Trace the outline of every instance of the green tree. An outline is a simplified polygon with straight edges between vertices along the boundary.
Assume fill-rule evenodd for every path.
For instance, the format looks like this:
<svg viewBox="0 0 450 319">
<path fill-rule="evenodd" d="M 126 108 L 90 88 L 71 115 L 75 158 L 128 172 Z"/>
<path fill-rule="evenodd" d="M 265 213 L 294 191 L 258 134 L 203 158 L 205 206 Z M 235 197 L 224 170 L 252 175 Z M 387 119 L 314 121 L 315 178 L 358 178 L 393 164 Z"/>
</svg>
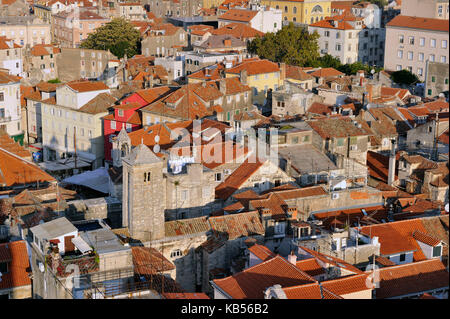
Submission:
<svg viewBox="0 0 450 319">
<path fill-rule="evenodd" d="M 397 71 L 393 73 L 392 72 L 391 78 L 394 82 L 400 84 L 404 84 L 409 85 L 419 81 L 418 77 L 414 74 L 409 71 L 404 69 L 404 70 Z"/>
<path fill-rule="evenodd" d="M 85 41 L 83 41 L 80 47 L 88 49 L 109 50 L 118 58 L 122 58 L 125 54 L 129 57 L 133 56 L 139 53 L 140 37 L 140 33 L 127 21 L 121 18 L 116 18 L 108 23 L 98 28 L 95 32 L 91 33 Z"/>
<path fill-rule="evenodd" d="M 316 62 L 319 57 L 319 48 L 317 40 L 320 36 L 316 33 L 310 34 L 304 27 L 296 27 L 292 22 L 288 26 L 284 26 L 282 29 L 275 33 L 266 33 L 263 38 L 258 37 L 256 38 L 248 44 L 248 52 L 255 54 L 262 58 L 277 62 L 283 62 L 291 65 L 304 66 L 309 66 Z"/>
<path fill-rule="evenodd" d="M 369 2 L 376 5 L 381 9 L 388 4 L 388 1 L 386 0 L 368 0 L 368 2 Z"/>
</svg>

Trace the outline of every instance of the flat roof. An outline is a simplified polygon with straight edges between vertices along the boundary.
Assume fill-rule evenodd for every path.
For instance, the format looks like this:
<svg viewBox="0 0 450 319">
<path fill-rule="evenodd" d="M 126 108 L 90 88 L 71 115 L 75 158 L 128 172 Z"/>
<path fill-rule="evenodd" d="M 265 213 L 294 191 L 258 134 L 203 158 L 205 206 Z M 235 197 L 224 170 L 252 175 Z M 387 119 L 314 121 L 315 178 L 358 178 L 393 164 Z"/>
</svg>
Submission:
<svg viewBox="0 0 450 319">
<path fill-rule="evenodd" d="M 311 144 L 304 144 L 302 145 L 296 145 L 292 146 L 280 147 L 278 149 L 279 154 L 284 158 L 290 157 L 292 165 L 302 174 L 308 173 L 325 171 L 330 170 L 335 170 L 339 168 L 325 155 L 321 152 Z"/>
<path fill-rule="evenodd" d="M 123 251 L 130 250 L 130 247 L 125 246 L 121 243 L 116 235 L 109 229 L 105 228 L 80 232 L 80 237 L 89 245 L 94 248 L 97 253 L 101 254 L 113 252 L 118 251 Z"/>
<path fill-rule="evenodd" d="M 42 239 L 51 239 L 62 236 L 69 233 L 77 232 L 77 228 L 65 217 L 62 217 L 30 228 L 30 231 L 36 236 Z"/>
</svg>

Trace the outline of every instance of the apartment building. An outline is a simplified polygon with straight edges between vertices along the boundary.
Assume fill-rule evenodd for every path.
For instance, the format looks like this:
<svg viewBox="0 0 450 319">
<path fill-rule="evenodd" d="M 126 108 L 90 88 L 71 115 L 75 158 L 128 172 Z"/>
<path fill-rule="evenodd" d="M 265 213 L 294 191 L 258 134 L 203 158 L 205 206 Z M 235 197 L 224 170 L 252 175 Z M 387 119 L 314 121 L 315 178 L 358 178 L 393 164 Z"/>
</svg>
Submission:
<svg viewBox="0 0 450 319">
<path fill-rule="evenodd" d="M 147 13 L 141 3 L 137 1 L 138 2 L 129 2 L 119 3 L 119 8 L 120 16 L 125 19 L 129 20 L 138 21 L 146 20 L 147 17 Z"/>
<path fill-rule="evenodd" d="M 172 56 L 176 54 L 176 52 L 181 51 L 183 47 L 188 47 L 188 38 L 187 33 L 184 29 L 180 27 L 176 27 L 171 24 L 167 23 L 153 26 L 147 31 L 143 38 L 141 42 L 141 47 L 142 53 L 146 56 L 158 56 L 156 57 Z"/>
<path fill-rule="evenodd" d="M 70 48 L 60 48 L 61 53 L 56 56 L 56 62 L 58 66 L 58 78 L 63 82 L 67 82 L 77 80 L 81 78 L 96 79 L 103 81 L 110 87 L 117 87 L 119 82 L 117 78 L 116 70 L 119 64 L 119 60 L 110 51 L 88 49 Z"/>
<path fill-rule="evenodd" d="M 44 81 L 48 81 L 57 78 L 58 74 L 56 60 L 57 55 L 60 54 L 60 49 L 50 44 L 45 45 L 39 44 L 29 48 L 28 46 L 25 50 L 23 54 L 24 56 L 23 75 L 29 79 L 37 82 Z"/>
<path fill-rule="evenodd" d="M 41 101 L 42 119 L 42 144 L 44 151 L 44 161 L 50 161 L 67 157 L 73 155 L 76 151 L 77 157 L 86 162 L 91 163 L 92 168 L 95 169 L 103 165 L 104 153 L 104 148 L 102 118 L 108 114 L 108 110 L 114 103 L 117 100 L 111 96 L 109 88 L 103 82 L 77 81 L 73 81 L 57 88 L 55 96 L 49 98 Z"/>
<path fill-rule="evenodd" d="M 301 1 L 295 0 L 261 0 L 261 5 L 269 6 L 273 8 L 278 9 L 282 11 L 282 19 L 284 23 L 292 22 L 302 24 L 310 24 L 322 20 L 331 15 L 331 5 L 332 1 L 322 0 L 305 0 Z"/>
<path fill-rule="evenodd" d="M 401 11 L 401 15 L 408 16 L 412 16 L 428 18 L 449 20 L 449 0 L 429 0 L 425 1 L 417 0 L 402 0 Z"/>
<path fill-rule="evenodd" d="M 271 32 L 275 32 L 279 31 L 282 27 L 282 14 L 281 10 L 275 9 L 273 7 L 269 7 L 253 6 L 251 10 L 249 9 L 231 9 L 227 11 L 223 14 L 218 17 L 219 28 L 220 28 L 231 23 L 239 23 L 244 24 L 252 28 L 264 33 Z"/>
<path fill-rule="evenodd" d="M 10 74 L 18 76 L 22 76 L 23 69 L 22 56 L 22 46 L 18 45 L 12 40 L 5 37 L 0 36 L 0 68 L 6 69 Z"/>
<path fill-rule="evenodd" d="M 143 4 L 149 6 L 149 11 L 156 15 L 158 17 L 189 17 L 198 15 L 200 11 L 203 7 L 203 0 L 144 0 Z"/>
<path fill-rule="evenodd" d="M 307 30 L 311 33 L 316 32 L 321 36 L 318 40 L 321 55 L 329 54 L 339 59 L 344 64 L 350 64 L 358 61 L 366 64 L 375 65 L 382 65 L 384 60 L 384 29 L 378 28 L 366 28 L 363 17 L 357 17 L 349 13 L 345 13 L 342 15 L 330 17 L 315 23 L 309 25 Z"/>
<path fill-rule="evenodd" d="M 21 123 L 21 111 L 20 88 L 20 78 L 16 76 L 9 74 L 3 70 L 0 70 L 0 128 L 16 140 L 23 138 Z"/>
<path fill-rule="evenodd" d="M 285 73 L 277 64 L 267 60 L 249 59 L 231 68 L 226 69 L 225 72 L 227 78 L 232 77 L 238 77 L 242 83 L 252 88 L 253 94 L 253 104 L 265 105 L 268 100 L 268 91 L 275 91 L 284 84 Z"/>
<path fill-rule="evenodd" d="M 51 25 L 34 16 L 20 16 L 16 17 L 0 17 L 0 35 L 8 38 L 12 40 L 17 44 L 23 46 L 41 44 L 47 44 L 51 43 Z"/>
<path fill-rule="evenodd" d="M 396 71 L 406 69 L 418 76 L 419 80 L 424 81 L 425 77 L 427 62 L 432 62 L 449 63 L 448 39 L 449 35 L 449 24 L 447 20 L 417 17 L 398 15 L 386 25 L 386 42 L 384 68 L 389 71 Z"/>
<path fill-rule="evenodd" d="M 83 40 L 87 38 L 89 34 L 95 31 L 99 27 L 109 22 L 109 18 L 104 18 L 93 11 L 87 10 L 77 10 L 78 8 L 76 10 L 60 12 L 53 15 L 53 27 L 54 41 L 64 47 L 74 48 L 79 46 Z"/>
<path fill-rule="evenodd" d="M 449 63 L 444 63 L 427 61 L 426 67 L 425 82 L 425 90 L 424 95 L 427 97 L 432 97 L 437 96 L 441 93 L 449 91 Z"/>
<path fill-rule="evenodd" d="M 331 4 L 331 15 L 341 15 L 346 12 L 351 13 L 355 16 L 363 18 L 364 25 L 368 28 L 380 28 L 381 26 L 383 10 L 376 5 L 372 3 L 368 2 L 363 2 L 355 1 L 357 2 L 347 1 L 333 1 Z"/>
<path fill-rule="evenodd" d="M 231 35 L 224 34 L 222 35 L 212 35 L 206 40 L 200 43 L 194 43 L 193 46 L 194 51 L 211 53 L 212 52 L 220 52 L 224 53 L 229 52 L 234 52 L 243 53 L 247 51 L 247 43 Z"/>
</svg>

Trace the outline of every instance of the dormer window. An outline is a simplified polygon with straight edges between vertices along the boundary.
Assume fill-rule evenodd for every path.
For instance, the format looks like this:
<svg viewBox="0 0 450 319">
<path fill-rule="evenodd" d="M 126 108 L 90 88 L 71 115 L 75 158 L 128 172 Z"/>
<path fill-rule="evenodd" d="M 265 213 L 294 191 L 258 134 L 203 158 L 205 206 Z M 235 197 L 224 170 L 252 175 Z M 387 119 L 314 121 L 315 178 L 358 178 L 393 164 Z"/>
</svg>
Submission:
<svg viewBox="0 0 450 319">
<path fill-rule="evenodd" d="M 438 245 L 439 246 L 433 247 L 433 253 L 432 257 L 440 257 L 442 254 L 442 246 Z"/>
<path fill-rule="evenodd" d="M 124 113 L 123 114 L 123 110 L 118 110 L 118 116 L 123 117 Z"/>
</svg>

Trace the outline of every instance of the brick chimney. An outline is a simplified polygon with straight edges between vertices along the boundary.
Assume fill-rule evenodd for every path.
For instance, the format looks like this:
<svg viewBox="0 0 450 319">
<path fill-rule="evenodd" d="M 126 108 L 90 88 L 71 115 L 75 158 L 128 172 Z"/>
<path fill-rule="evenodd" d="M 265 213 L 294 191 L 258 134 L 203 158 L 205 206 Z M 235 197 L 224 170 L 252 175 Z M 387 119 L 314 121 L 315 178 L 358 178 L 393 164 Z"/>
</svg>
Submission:
<svg viewBox="0 0 450 319">
<path fill-rule="evenodd" d="M 370 104 L 372 102 L 373 98 L 373 85 L 371 84 L 367 84 L 367 86 L 366 86 L 368 94 L 367 95 L 367 100 Z"/>
<path fill-rule="evenodd" d="M 231 39 L 225 39 L 224 42 L 224 46 L 229 47 L 231 47 Z"/>
</svg>

